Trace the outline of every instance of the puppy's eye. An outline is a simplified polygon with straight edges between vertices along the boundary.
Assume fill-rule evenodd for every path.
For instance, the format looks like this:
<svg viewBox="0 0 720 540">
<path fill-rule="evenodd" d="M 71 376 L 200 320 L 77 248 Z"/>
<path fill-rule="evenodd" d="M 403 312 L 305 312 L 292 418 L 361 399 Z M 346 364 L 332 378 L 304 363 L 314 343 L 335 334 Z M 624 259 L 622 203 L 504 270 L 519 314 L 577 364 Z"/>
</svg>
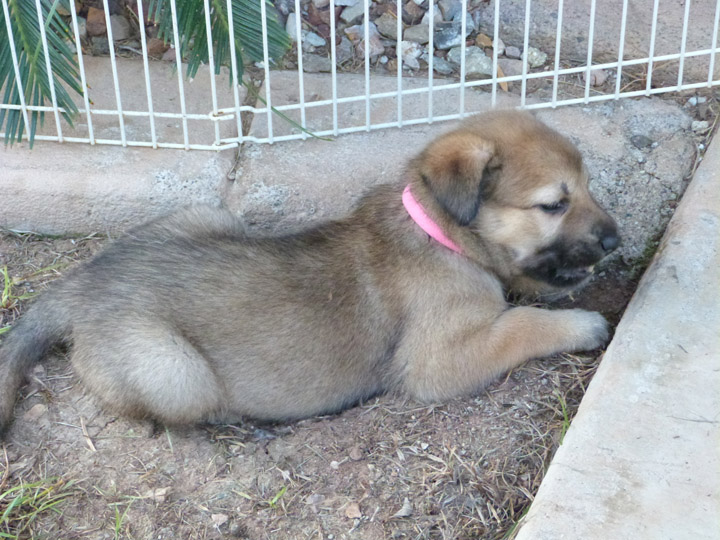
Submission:
<svg viewBox="0 0 720 540">
<path fill-rule="evenodd" d="M 560 200 L 549 204 L 541 204 L 536 206 L 544 212 L 550 214 L 559 214 L 564 213 L 568 206 L 568 202 L 564 200 Z"/>
</svg>

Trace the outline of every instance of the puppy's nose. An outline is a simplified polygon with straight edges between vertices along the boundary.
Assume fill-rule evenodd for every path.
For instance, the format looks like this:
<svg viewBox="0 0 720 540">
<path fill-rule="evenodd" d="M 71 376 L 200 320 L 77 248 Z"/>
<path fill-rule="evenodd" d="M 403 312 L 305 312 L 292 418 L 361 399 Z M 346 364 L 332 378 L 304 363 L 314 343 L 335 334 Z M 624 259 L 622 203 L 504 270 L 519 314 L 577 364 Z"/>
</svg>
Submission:
<svg viewBox="0 0 720 540">
<path fill-rule="evenodd" d="M 608 253 L 616 249 L 619 245 L 620 240 L 618 235 L 614 232 L 607 231 L 600 237 L 600 243 L 604 251 Z"/>
</svg>

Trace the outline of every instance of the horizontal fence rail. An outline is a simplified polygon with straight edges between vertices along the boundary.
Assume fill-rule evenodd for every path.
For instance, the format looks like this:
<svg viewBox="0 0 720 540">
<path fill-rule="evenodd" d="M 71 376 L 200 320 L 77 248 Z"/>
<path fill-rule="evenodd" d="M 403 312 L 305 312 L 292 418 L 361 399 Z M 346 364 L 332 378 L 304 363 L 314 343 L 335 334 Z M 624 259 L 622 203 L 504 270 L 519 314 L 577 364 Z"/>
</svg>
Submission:
<svg viewBox="0 0 720 540">
<path fill-rule="evenodd" d="M 87 36 L 86 5 L 79 13 L 73 0 L 2 0 L 0 76 L 0 85 L 0 138 L 9 137 L 10 116 L 23 128 L 22 140 L 29 140 L 30 128 L 42 112 L 43 126 L 37 125 L 33 140 L 139 147 L 211 150 L 234 148 L 245 142 L 270 143 L 458 119 L 479 110 L 500 105 L 532 109 L 591 103 L 719 86 L 720 68 L 717 62 L 720 1 L 687 0 L 683 3 L 654 0 L 618 0 L 565 2 L 561 0 L 457 0 L 459 10 L 451 21 L 437 21 L 438 0 L 394 0 L 391 4 L 357 0 L 363 8 L 353 25 L 359 33 L 351 44 L 351 59 L 340 58 L 340 47 L 347 44 L 348 26 L 337 16 L 354 5 L 351 0 L 330 0 L 326 7 L 316 0 L 278 0 L 277 5 L 256 0 L 262 37 L 261 58 L 244 66 L 238 49 L 237 0 L 203 1 L 202 14 L 207 55 L 195 78 L 187 78 L 188 64 L 181 54 L 183 36 L 177 0 L 164 0 L 172 15 L 164 62 L 149 51 L 155 24 L 149 17 L 154 4 L 144 0 L 120 1 L 134 26 L 131 37 L 112 35 L 116 24 L 110 0 L 102 1 L 107 44 L 106 56 L 89 54 L 91 38 Z M 73 92 L 68 81 L 53 77 L 53 48 L 58 46 L 49 20 L 58 13 L 67 24 L 66 46 L 71 47 L 80 92 Z M 295 40 L 283 58 L 271 59 L 268 24 L 277 17 Z M 423 29 L 428 40 L 402 40 L 409 28 L 423 24 L 403 21 L 409 2 L 428 14 Z M 34 17 L 39 43 L 33 51 L 13 21 L 21 8 Z M 225 9 L 230 55 L 218 54 L 213 18 L 217 9 Z M 310 12 L 328 12 L 329 38 L 309 45 L 315 25 L 308 22 Z M 513 43 L 521 53 L 516 73 L 503 73 L 504 43 Z M 379 11 L 396 21 L 394 41 L 374 32 Z M 460 32 L 455 51 L 438 48 L 439 32 L 454 26 Z M 467 71 L 472 54 L 487 56 L 491 72 L 478 77 Z M 539 42 L 548 59 L 534 67 L 529 54 Z M 305 73 L 312 56 L 326 60 L 322 73 Z M 31 77 L 47 94 L 41 105 L 29 91 Z M 437 74 L 439 62 L 446 66 L 451 55 L 457 59 L 454 73 Z M 62 92 L 71 95 L 76 112 L 60 105 Z M 26 64 L 32 54 L 39 70 L 28 71 Z M 371 50 L 373 43 L 380 43 L 381 52 Z M 597 85 L 600 75 L 607 81 Z"/>
</svg>

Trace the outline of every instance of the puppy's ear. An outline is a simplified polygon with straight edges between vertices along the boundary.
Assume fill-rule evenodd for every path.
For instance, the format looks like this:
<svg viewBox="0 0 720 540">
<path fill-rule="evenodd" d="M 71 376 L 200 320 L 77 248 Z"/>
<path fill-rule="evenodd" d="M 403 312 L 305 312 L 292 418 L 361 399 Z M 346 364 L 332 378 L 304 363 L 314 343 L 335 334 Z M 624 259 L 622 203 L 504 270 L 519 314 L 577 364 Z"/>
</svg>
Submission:
<svg viewBox="0 0 720 540">
<path fill-rule="evenodd" d="M 459 224 L 466 225 L 475 217 L 480 207 L 483 177 L 489 168 L 498 168 L 499 162 L 494 143 L 486 140 L 473 133 L 463 132 L 455 132 L 444 136 L 425 149 L 418 159 L 419 171 L 422 179 L 429 188 L 442 208 L 455 218 Z"/>
</svg>

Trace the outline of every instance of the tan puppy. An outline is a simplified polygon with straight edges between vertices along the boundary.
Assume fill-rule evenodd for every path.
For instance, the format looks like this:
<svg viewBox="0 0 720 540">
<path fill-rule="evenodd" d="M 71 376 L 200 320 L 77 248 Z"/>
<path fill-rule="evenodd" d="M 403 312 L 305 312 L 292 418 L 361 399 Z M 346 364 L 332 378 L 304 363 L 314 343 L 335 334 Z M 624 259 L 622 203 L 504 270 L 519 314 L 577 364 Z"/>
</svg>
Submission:
<svg viewBox="0 0 720 540">
<path fill-rule="evenodd" d="M 530 358 L 601 346 L 608 338 L 607 323 L 599 313 L 507 306 L 503 289 L 532 294 L 565 292 L 589 278 L 593 265 L 618 245 L 616 225 L 589 194 L 587 173 L 577 150 L 564 138 L 524 112 L 497 112 L 478 116 L 434 142 L 410 163 L 405 179 L 374 189 L 350 216 L 298 234 L 273 238 L 248 238 L 239 220 L 225 210 L 204 207 L 188 209 L 138 227 L 42 295 L 10 333 L 0 351 L 0 428 L 10 423 L 16 393 L 25 373 L 58 340 L 73 343 L 72 362 L 84 384 L 113 411 L 173 423 L 235 420 L 244 416 L 265 420 L 284 420 L 337 411 L 383 391 L 400 390 L 419 400 L 434 401 L 477 391 L 495 377 Z"/>
</svg>

